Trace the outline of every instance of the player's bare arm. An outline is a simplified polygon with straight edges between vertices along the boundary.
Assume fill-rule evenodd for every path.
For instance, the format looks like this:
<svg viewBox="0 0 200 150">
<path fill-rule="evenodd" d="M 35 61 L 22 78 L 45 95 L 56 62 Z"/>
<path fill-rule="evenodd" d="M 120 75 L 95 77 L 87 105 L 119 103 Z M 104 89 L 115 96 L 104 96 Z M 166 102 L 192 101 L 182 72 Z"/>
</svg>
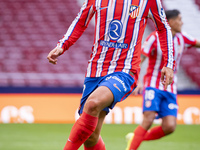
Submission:
<svg viewBox="0 0 200 150">
<path fill-rule="evenodd" d="M 155 15 L 154 14 L 158 13 L 155 11 L 154 13 L 152 10 L 152 14 L 153 14 L 155 18 L 155 24 L 161 20 L 163 21 L 162 24 L 158 25 L 157 24 L 157 29 L 156 29 L 158 33 L 160 44 L 163 55 L 163 57 L 165 61 L 164 66 L 161 72 L 161 81 L 164 86 L 165 91 L 166 90 L 168 85 L 172 83 L 173 79 L 173 70 L 172 70 L 175 66 L 175 61 L 173 55 L 173 48 L 172 35 L 171 28 L 167 22 L 166 16 L 164 10 L 161 5 L 161 3 L 159 3 L 160 7 L 161 7 L 161 11 L 162 13 L 158 15 Z M 153 4 L 152 7 L 154 6 Z"/>
<path fill-rule="evenodd" d="M 167 67 L 163 67 L 161 71 L 161 81 L 164 86 L 165 91 L 166 90 L 168 85 L 170 85 L 173 81 L 173 70 L 171 68 Z"/>
<path fill-rule="evenodd" d="M 53 64 L 57 64 L 57 59 L 58 61 L 57 57 L 61 55 L 63 53 L 63 49 L 58 47 L 57 47 L 52 50 L 50 52 L 47 57 L 47 58 L 49 61 L 49 62 Z"/>
</svg>

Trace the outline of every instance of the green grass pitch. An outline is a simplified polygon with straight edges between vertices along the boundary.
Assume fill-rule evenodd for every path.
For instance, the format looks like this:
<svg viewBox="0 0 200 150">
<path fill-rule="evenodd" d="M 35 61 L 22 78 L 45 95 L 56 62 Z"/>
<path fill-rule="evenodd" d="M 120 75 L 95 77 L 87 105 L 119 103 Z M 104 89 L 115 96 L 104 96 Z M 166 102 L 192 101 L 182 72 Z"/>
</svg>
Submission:
<svg viewBox="0 0 200 150">
<path fill-rule="evenodd" d="M 0 124 L 0 150 L 62 150 L 68 137 L 70 131 L 73 124 Z M 143 142 L 139 150 L 200 150 L 200 125 L 178 125 L 176 131 L 172 134 L 161 139 L 154 141 L 147 142 Z M 107 150 L 125 150 L 126 145 L 125 136 L 127 133 L 133 131 L 137 125 L 112 125 L 104 124 L 102 131 L 102 136 L 106 145 Z M 79 150 L 83 150 L 82 146 Z"/>
</svg>

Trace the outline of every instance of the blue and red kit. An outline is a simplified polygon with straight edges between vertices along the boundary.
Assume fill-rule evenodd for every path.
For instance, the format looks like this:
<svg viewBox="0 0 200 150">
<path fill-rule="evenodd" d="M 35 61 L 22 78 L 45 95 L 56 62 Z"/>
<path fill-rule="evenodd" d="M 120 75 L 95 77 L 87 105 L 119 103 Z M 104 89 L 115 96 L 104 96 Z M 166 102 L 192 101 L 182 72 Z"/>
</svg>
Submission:
<svg viewBox="0 0 200 150">
<path fill-rule="evenodd" d="M 128 82 L 125 80 L 120 78 L 127 86 L 126 88 L 132 91 L 127 90 L 123 95 L 118 96 L 114 103 L 120 101 L 124 97 L 132 92 L 137 83 L 138 74 L 140 70 L 140 66 L 141 44 L 144 31 L 146 26 L 147 20 L 150 18 L 154 23 L 159 37 L 164 58 L 164 66 L 174 69 L 173 48 L 172 36 L 170 28 L 166 19 L 165 13 L 162 7 L 160 0 L 85 0 L 85 1 L 79 12 L 77 16 L 62 39 L 58 42 L 57 47 L 63 48 L 65 52 L 69 47 L 75 43 L 85 30 L 93 16 L 95 16 L 95 27 L 94 40 L 92 48 L 92 52 L 89 59 L 88 64 L 87 70 L 85 75 L 86 77 L 85 82 L 94 78 L 98 78 L 94 84 L 93 83 L 94 87 L 102 86 L 106 86 L 113 92 L 114 98 L 117 88 L 124 90 L 119 88 L 120 84 L 118 85 L 114 84 L 114 81 L 111 85 L 104 77 L 114 73 L 115 76 L 118 76 L 118 72 L 126 73 L 129 77 L 130 71 L 133 75 L 133 81 Z M 82 103 L 81 107 L 83 107 L 85 101 L 88 97 L 82 98 L 81 104 Z M 99 83 L 99 78 L 105 79 Z M 88 96 L 92 91 L 86 95 Z"/>
<path fill-rule="evenodd" d="M 92 48 L 92 52 L 89 60 L 86 75 L 86 77 L 99 77 L 104 76 L 111 73 L 120 71 L 122 72 L 129 73 L 129 71 L 133 72 L 134 74 L 138 74 L 139 70 L 142 37 L 145 29 L 148 18 L 152 19 L 155 24 L 156 29 L 160 40 L 162 50 L 164 57 L 164 65 L 168 67 L 173 68 L 174 64 L 173 55 L 173 50 L 172 37 L 171 33 L 170 28 L 166 19 L 165 13 L 162 7 L 160 0 L 85 0 L 85 1 L 80 11 L 75 19 L 72 23 L 67 32 L 64 36 L 59 42 L 57 46 L 62 47 L 66 51 L 69 47 L 75 43 L 85 30 L 92 17 L 95 16 L 95 29 L 94 40 Z"/>
</svg>

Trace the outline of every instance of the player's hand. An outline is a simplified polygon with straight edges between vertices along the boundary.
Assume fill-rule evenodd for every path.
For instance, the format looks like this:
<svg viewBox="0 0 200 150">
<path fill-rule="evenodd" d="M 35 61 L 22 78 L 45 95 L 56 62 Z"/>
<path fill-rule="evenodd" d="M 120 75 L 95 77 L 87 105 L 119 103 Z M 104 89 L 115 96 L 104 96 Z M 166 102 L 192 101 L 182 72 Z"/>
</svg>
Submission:
<svg viewBox="0 0 200 150">
<path fill-rule="evenodd" d="M 61 55 L 63 53 L 63 49 L 58 47 L 57 47 L 52 50 L 50 52 L 47 57 L 47 59 L 48 59 L 50 63 L 55 64 L 57 64 L 57 57 Z"/>
<path fill-rule="evenodd" d="M 161 71 L 161 81 L 164 86 L 164 90 L 166 90 L 168 85 L 170 85 L 173 81 L 173 70 L 172 69 L 167 67 L 163 67 Z"/>
<path fill-rule="evenodd" d="M 143 85 L 139 82 L 137 86 L 132 93 L 132 95 L 135 95 L 142 94 L 143 89 Z"/>
</svg>

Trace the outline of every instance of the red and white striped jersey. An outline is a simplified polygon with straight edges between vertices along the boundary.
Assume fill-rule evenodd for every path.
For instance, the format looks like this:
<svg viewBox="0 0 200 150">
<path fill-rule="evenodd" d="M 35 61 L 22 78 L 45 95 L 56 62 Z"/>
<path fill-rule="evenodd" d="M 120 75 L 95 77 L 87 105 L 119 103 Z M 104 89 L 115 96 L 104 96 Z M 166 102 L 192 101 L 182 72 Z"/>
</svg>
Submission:
<svg viewBox="0 0 200 150">
<path fill-rule="evenodd" d="M 61 47 L 66 50 L 77 41 L 87 27 L 92 17 L 95 15 L 95 27 L 94 40 L 92 48 L 92 53 L 89 60 L 86 75 L 86 77 L 97 77 L 104 76 L 111 73 L 115 72 L 120 71 L 128 73 L 130 71 L 137 74 L 139 70 L 142 37 L 146 26 L 147 19 L 150 18 L 154 21 L 157 30 L 162 44 L 161 46 L 165 60 L 165 66 L 172 68 L 174 67 L 173 57 L 172 38 L 171 32 L 165 16 L 165 13 L 162 7 L 160 0 L 85 0 L 85 1 L 80 11 L 75 19 L 72 23 L 67 32 L 64 36 L 59 42 L 57 46 Z"/>
<path fill-rule="evenodd" d="M 160 80 L 161 76 L 161 70 L 164 64 L 164 60 L 161 49 L 160 44 L 159 37 L 158 39 L 158 34 L 155 30 L 155 32 L 151 33 L 144 43 L 142 47 L 142 54 L 148 57 L 149 58 L 148 63 L 147 72 L 145 76 L 144 77 L 144 86 L 147 87 L 153 87 L 162 90 L 164 90 L 164 86 L 162 84 Z M 184 47 L 190 47 L 196 45 L 196 39 L 195 39 L 192 37 L 183 32 L 181 33 L 177 33 L 173 38 L 173 42 L 174 56 L 175 62 L 176 60 L 175 67 L 173 83 L 167 87 L 167 91 L 176 94 L 177 92 L 177 75 L 176 75 L 181 57 L 184 49 L 186 48 Z"/>
</svg>

